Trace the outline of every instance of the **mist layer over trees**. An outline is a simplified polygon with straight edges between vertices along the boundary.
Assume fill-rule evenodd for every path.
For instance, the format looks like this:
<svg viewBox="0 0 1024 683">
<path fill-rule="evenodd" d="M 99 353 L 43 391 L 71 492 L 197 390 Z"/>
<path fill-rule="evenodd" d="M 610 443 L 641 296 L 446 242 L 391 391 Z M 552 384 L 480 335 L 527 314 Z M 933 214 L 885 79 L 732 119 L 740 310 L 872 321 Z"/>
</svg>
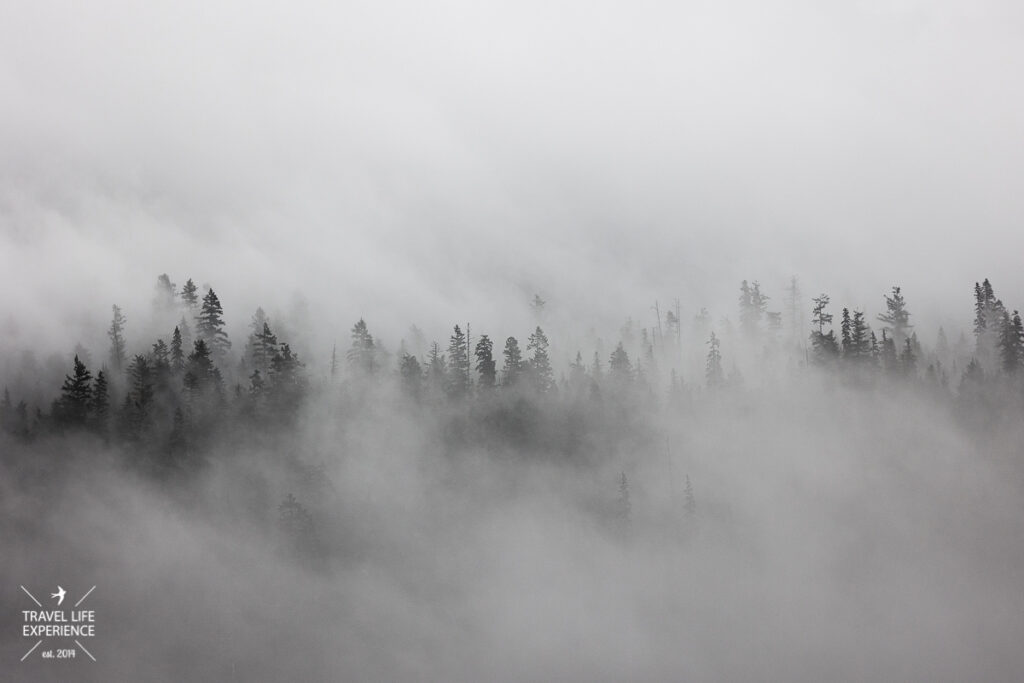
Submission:
<svg viewBox="0 0 1024 683">
<path fill-rule="evenodd" d="M 430 341 L 416 326 L 393 348 L 375 337 L 372 316 L 353 321 L 349 335 L 322 349 L 309 330 L 259 310 L 243 313 L 208 288 L 160 275 L 149 312 L 96 303 L 97 316 L 109 314 L 106 347 L 77 347 L 40 363 L 28 348 L 4 358 L 0 412 L 3 662 L 19 680 L 731 680 L 1012 680 L 1024 672 L 1024 469 L 1020 449 L 1024 403 L 1024 325 L 987 279 L 967 286 L 948 312 L 964 329 L 920 329 L 913 294 L 894 284 L 869 311 L 834 302 L 827 293 L 804 294 L 795 277 L 776 295 L 754 280 L 739 282 L 734 309 L 710 312 L 659 302 L 610 338 L 553 324 L 541 295 L 523 303 L 535 324 L 505 339 L 468 321 L 451 322 L 449 337 Z M 26 647 L 17 627 L 26 583 L 96 586 L 97 662 L 17 662 Z"/>
</svg>

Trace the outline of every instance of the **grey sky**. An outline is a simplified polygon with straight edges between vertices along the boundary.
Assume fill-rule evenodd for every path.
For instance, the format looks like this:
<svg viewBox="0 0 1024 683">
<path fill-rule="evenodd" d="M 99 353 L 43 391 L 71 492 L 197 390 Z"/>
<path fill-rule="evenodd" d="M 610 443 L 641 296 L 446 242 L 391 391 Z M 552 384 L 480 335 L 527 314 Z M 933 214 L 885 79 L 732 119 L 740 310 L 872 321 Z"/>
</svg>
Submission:
<svg viewBox="0 0 1024 683">
<path fill-rule="evenodd" d="M 537 290 L 582 325 L 613 326 L 627 315 L 642 316 L 654 298 L 681 297 L 686 318 L 702 305 L 732 316 L 738 280 L 759 278 L 776 301 L 789 274 L 801 275 L 806 296 L 826 289 L 835 303 L 877 310 L 890 283 L 903 284 L 913 311 L 933 321 L 967 323 L 972 281 L 989 275 L 1010 307 L 1024 305 L 1019 265 L 1024 112 L 1017 79 L 1024 66 L 1024 12 L 1010 2 L 787 2 L 601 2 L 264 4 L 10 3 L 0 11 L 0 282 L 6 292 L 4 334 L 25 343 L 32 334 L 72 329 L 93 316 L 105 324 L 110 302 L 143 307 L 159 272 L 215 285 L 237 330 L 257 303 L 282 307 L 298 289 L 339 336 L 361 314 L 393 344 L 412 321 L 438 336 L 453 321 L 469 319 L 508 334 L 529 323 L 523 302 Z M 26 324 L 28 308 L 48 312 Z"/>
</svg>

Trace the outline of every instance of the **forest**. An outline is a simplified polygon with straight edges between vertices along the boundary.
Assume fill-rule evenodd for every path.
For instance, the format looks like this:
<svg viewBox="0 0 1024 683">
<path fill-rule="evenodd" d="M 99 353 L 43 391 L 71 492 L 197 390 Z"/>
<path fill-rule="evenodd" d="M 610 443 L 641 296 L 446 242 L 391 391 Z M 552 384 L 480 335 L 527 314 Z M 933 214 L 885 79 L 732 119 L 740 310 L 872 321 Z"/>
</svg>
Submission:
<svg viewBox="0 0 1024 683">
<path fill-rule="evenodd" d="M 525 303 L 537 325 L 520 335 L 494 339 L 468 322 L 453 324 L 447 342 L 429 341 L 415 325 L 394 349 L 377 340 L 367 319 L 354 322 L 348 338 L 315 353 L 299 328 L 256 309 L 243 337 L 232 337 L 217 292 L 162 274 L 143 330 L 165 330 L 145 339 L 118 305 L 113 305 L 104 349 L 76 347 L 41 364 L 28 349 L 5 360 L 2 403 L 3 535 L 9 545 L 32 549 L 7 559 L 6 573 L 54 573 L 71 567 L 109 585 L 106 609 L 120 614 L 115 647 L 139 654 L 106 658 L 102 675 L 219 680 L 281 679 L 333 680 L 340 670 L 354 679 L 540 679 L 561 675 L 609 681 L 639 670 L 656 679 L 685 670 L 696 679 L 759 680 L 764 670 L 810 681 L 838 666 L 847 678 L 977 671 L 1000 671 L 1018 656 L 990 634 L 1021 627 L 1023 618 L 1007 609 L 1024 570 L 1020 517 L 1024 475 L 1019 449 L 1024 401 L 1024 330 L 1019 312 L 1002 303 L 988 279 L 974 284 L 972 326 L 952 333 L 919 329 L 900 285 L 881 295 L 877 313 L 833 305 L 827 293 L 805 299 L 794 276 L 774 309 L 758 281 L 740 282 L 736 310 L 683 316 L 679 306 L 653 306 L 646 325 L 628 319 L 612 341 L 549 326 L 543 297 Z M 979 657 L 919 659 L 947 637 L 911 627 L 941 594 L 949 629 L 964 630 Z M 181 640 L 171 647 L 138 635 L 157 618 L 130 614 L 130 598 L 144 595 L 148 576 L 176 597 L 158 610 Z M 233 605 L 243 589 L 290 596 L 246 608 Z M 341 591 L 339 612 L 315 604 L 314 592 Z M 325 645 L 336 630 L 350 643 L 337 651 Z M 852 653 L 850 639 L 876 654 L 866 661 Z M 839 617 L 808 632 L 824 612 Z M 220 638 L 215 655 L 204 643 Z"/>
</svg>

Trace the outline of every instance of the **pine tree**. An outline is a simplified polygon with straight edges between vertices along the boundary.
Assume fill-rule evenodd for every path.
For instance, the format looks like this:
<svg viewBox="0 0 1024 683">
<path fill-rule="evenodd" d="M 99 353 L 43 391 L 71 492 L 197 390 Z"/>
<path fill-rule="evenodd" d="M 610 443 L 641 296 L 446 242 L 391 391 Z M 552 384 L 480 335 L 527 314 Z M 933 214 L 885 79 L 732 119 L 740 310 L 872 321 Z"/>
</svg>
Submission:
<svg viewBox="0 0 1024 683">
<path fill-rule="evenodd" d="M 197 318 L 196 331 L 199 338 L 205 341 L 214 357 L 219 358 L 223 357 L 232 346 L 225 329 L 222 306 L 214 290 L 210 288 L 204 297 L 201 309 Z"/>
<path fill-rule="evenodd" d="M 184 370 L 185 364 L 182 335 L 179 327 L 176 326 L 173 333 L 170 351 L 170 369 L 174 375 L 178 375 Z"/>
<path fill-rule="evenodd" d="M 712 332 L 708 341 L 709 350 L 706 359 L 705 374 L 706 384 L 709 389 L 714 389 L 720 387 L 724 384 L 724 375 L 722 367 L 722 359 L 720 351 L 720 344 L 714 332 Z"/>
<path fill-rule="evenodd" d="M 917 378 L 917 357 L 914 351 L 910 337 L 904 340 L 904 347 L 899 358 L 899 363 L 901 370 L 905 377 L 912 378 Z"/>
<path fill-rule="evenodd" d="M 427 361 L 427 366 L 426 377 L 428 385 L 428 389 L 432 396 L 438 397 L 444 395 L 444 390 L 447 384 L 447 377 L 448 371 L 446 358 L 439 345 L 436 341 L 432 343 Z"/>
<path fill-rule="evenodd" d="M 186 314 L 191 314 L 199 305 L 198 288 L 190 277 L 183 286 L 181 292 L 181 299 L 186 309 Z"/>
<path fill-rule="evenodd" d="M 634 370 L 631 362 L 622 342 L 620 341 L 610 356 L 608 366 L 608 373 L 609 379 L 613 385 L 620 388 L 630 385 L 634 378 Z"/>
<path fill-rule="evenodd" d="M 505 346 L 503 351 L 504 361 L 502 376 L 503 385 L 508 386 L 514 386 L 523 372 L 525 365 L 518 342 L 515 337 L 510 336 L 506 340 Z"/>
<path fill-rule="evenodd" d="M 92 402 L 91 374 L 76 354 L 73 365 L 73 374 L 65 376 L 61 397 L 58 402 L 62 422 L 70 426 L 84 426 L 88 418 Z"/>
<path fill-rule="evenodd" d="M 455 325 L 448 349 L 448 370 L 446 392 L 449 397 L 455 400 L 461 399 L 468 395 L 471 385 L 469 351 L 467 338 L 458 325 Z"/>
<path fill-rule="evenodd" d="M 478 382 L 480 387 L 485 390 L 493 388 L 496 384 L 496 363 L 493 358 L 493 344 L 487 335 L 481 335 L 476 345 L 475 350 L 476 364 L 475 368 L 479 377 Z"/>
<path fill-rule="evenodd" d="M 361 318 L 353 327 L 351 333 L 352 343 L 346 356 L 353 374 L 359 377 L 366 377 L 372 375 L 376 370 L 376 350 L 374 340 L 368 329 L 366 322 Z"/>
<path fill-rule="evenodd" d="M 907 335 L 907 330 L 912 327 L 909 322 L 910 314 L 907 310 L 905 301 L 899 286 L 893 286 L 891 296 L 885 294 L 887 312 L 878 315 L 877 319 L 885 325 L 896 345 L 901 346 Z"/>
<path fill-rule="evenodd" d="M 119 306 L 115 305 L 112 308 L 113 313 L 111 325 L 108 334 L 111 341 L 110 356 L 110 362 L 111 366 L 115 371 L 119 371 L 123 368 L 126 357 L 126 344 L 124 336 L 124 328 L 126 321 Z"/>
<path fill-rule="evenodd" d="M 277 352 L 278 340 L 271 330 L 268 322 L 264 319 L 260 329 L 250 337 L 249 348 L 249 356 L 252 367 L 259 369 L 265 373 L 270 367 L 272 359 Z"/>
<path fill-rule="evenodd" d="M 421 365 L 416 357 L 406 352 L 401 358 L 399 371 L 403 390 L 405 394 L 414 400 L 419 400 L 422 392 L 423 372 Z"/>
<path fill-rule="evenodd" d="M 528 364 L 529 375 L 534 388 L 541 393 L 550 392 L 555 386 L 554 376 L 548 353 L 548 339 L 542 329 L 538 325 L 534 332 L 530 335 L 527 346 L 527 350 L 532 351 L 532 356 Z"/>
<path fill-rule="evenodd" d="M 998 344 L 1003 371 L 1009 374 L 1015 374 L 1024 362 L 1024 328 L 1022 328 L 1021 318 L 1018 311 L 1014 311 L 1012 316 L 1004 310 L 1002 316 Z"/>
<path fill-rule="evenodd" d="M 136 354 L 129 368 L 129 373 L 131 380 L 130 394 L 137 418 L 140 425 L 149 417 L 149 410 L 154 394 L 153 369 L 145 356 Z"/>
<path fill-rule="evenodd" d="M 830 297 L 824 293 L 812 299 L 814 305 L 812 309 L 812 324 L 818 328 L 811 333 L 811 343 L 814 360 L 819 364 L 827 364 L 839 355 L 839 347 L 833 330 L 825 331 L 825 327 L 832 325 L 833 315 L 825 311 L 830 301 Z"/>
</svg>

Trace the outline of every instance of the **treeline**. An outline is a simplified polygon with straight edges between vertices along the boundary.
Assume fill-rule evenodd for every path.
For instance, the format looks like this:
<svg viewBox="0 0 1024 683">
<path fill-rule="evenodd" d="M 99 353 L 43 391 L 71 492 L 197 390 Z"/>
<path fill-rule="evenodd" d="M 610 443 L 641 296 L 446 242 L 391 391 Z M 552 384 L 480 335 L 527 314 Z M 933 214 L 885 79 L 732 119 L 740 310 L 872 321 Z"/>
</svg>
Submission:
<svg viewBox="0 0 1024 683">
<path fill-rule="evenodd" d="M 3 430 L 25 440 L 48 434 L 91 433 L 107 441 L 132 446 L 159 468 L 173 470 L 194 466 L 205 445 L 222 433 L 235 429 L 264 430 L 290 426 L 308 401 L 330 402 L 332 387 L 356 397 L 386 387 L 406 406 L 442 411 L 452 406 L 468 406 L 491 441 L 505 439 L 510 447 L 545 446 L 537 440 L 550 440 L 555 450 L 579 451 L 594 423 L 608 423 L 608 404 L 614 414 L 663 406 L 680 409 L 722 393 L 743 391 L 744 379 L 735 358 L 754 371 L 781 365 L 800 373 L 814 367 L 847 383 L 864 387 L 898 383 L 973 401 L 1020 392 L 1019 374 L 1024 361 L 1024 330 L 1019 313 L 1004 306 L 987 279 L 974 285 L 973 346 L 963 336 L 952 346 L 940 328 L 934 347 L 926 349 L 918 339 L 903 292 L 897 285 L 885 297 L 885 310 L 876 316 L 877 332 L 863 310 L 841 309 L 837 332 L 828 294 L 811 299 L 809 336 L 803 328 L 803 308 L 796 279 L 790 283 L 783 311 L 768 311 L 769 298 L 756 283 L 741 282 L 737 328 L 726 317 L 715 327 L 704 308 L 694 319 L 688 338 L 702 341 L 703 382 L 684 383 L 681 370 L 695 350 L 686 346 L 678 304 L 663 316 L 656 306 L 656 326 L 641 329 L 639 339 L 629 322 L 606 360 L 596 350 L 586 362 L 581 349 L 557 373 L 552 361 L 548 335 L 538 324 L 523 344 L 511 335 L 498 348 L 486 333 L 471 339 L 469 327 L 454 326 L 446 347 L 434 341 L 422 356 L 407 351 L 404 340 L 396 359 L 378 344 L 364 319 L 355 322 L 344 358 L 332 350 L 329 375 L 312 382 L 309 370 L 288 341 L 279 338 L 264 310 L 256 309 L 242 350 L 233 350 L 220 301 L 212 287 L 203 294 L 190 278 L 179 291 L 166 274 L 157 281 L 157 308 L 181 318 L 165 338 L 155 339 L 143 353 L 127 354 L 126 316 L 113 305 L 107 359 L 99 368 L 88 368 L 84 350 L 75 356 L 57 396 L 47 410 L 13 399 L 5 388 L 0 408 Z M 735 357 L 729 364 L 723 349 L 727 344 Z M 546 302 L 535 296 L 534 309 L 542 309 Z M 565 418 L 551 424 L 550 414 Z"/>
</svg>

